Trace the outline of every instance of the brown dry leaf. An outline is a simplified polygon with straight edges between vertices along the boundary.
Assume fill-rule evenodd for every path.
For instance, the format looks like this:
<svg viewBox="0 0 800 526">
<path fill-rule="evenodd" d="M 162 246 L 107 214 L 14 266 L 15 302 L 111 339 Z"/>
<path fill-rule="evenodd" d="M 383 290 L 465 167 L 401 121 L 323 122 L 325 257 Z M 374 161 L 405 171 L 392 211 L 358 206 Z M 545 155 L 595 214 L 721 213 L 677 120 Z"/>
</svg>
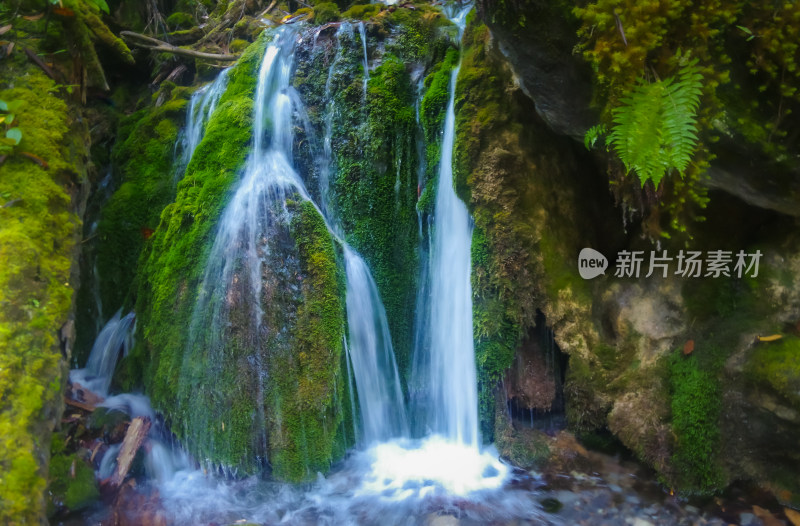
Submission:
<svg viewBox="0 0 800 526">
<path fill-rule="evenodd" d="M 688 340 L 685 344 L 683 348 L 683 355 L 687 355 L 691 354 L 694 350 L 695 346 L 694 340 Z"/>
<path fill-rule="evenodd" d="M 42 13 L 40 13 L 35 15 L 31 15 L 23 16 L 24 19 L 30 21 L 37 21 L 41 19 L 44 15 L 43 11 Z"/>
<path fill-rule="evenodd" d="M 0 35 L 4 34 L 9 31 L 12 27 L 12 26 L 13 25 L 10 24 L 0 27 Z"/>
</svg>

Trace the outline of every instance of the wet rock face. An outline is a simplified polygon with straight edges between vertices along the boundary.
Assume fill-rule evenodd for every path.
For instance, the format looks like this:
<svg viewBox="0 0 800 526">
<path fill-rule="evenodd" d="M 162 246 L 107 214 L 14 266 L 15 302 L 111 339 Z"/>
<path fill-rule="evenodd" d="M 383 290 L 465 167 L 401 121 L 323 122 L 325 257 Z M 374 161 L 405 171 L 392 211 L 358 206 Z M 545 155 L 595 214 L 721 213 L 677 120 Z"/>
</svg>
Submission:
<svg viewBox="0 0 800 526">
<path fill-rule="evenodd" d="M 538 342 L 527 340 L 515 355 L 514 362 L 506 377 L 507 398 L 516 402 L 518 406 L 527 409 L 550 410 L 556 396 L 556 380 L 553 374 L 553 369 L 549 367 L 545 353 Z"/>
<path fill-rule="evenodd" d="M 478 13 L 488 26 L 500 50 L 507 58 L 524 93 L 534 101 L 537 113 L 558 133 L 582 139 L 584 133 L 594 122 L 594 117 L 589 106 L 592 94 L 591 76 L 588 67 L 571 53 L 577 41 L 576 33 L 577 25 L 573 25 L 569 7 L 560 6 L 558 2 L 539 1 L 506 2 L 495 0 L 479 0 L 477 4 Z"/>
</svg>

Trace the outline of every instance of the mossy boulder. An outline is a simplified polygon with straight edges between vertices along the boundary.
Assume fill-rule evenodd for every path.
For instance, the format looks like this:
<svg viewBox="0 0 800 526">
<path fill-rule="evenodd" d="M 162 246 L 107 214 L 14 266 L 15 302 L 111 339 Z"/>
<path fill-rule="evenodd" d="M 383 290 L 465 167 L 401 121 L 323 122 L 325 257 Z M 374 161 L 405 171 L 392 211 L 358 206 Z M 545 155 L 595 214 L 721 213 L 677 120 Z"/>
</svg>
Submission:
<svg viewBox="0 0 800 526">
<path fill-rule="evenodd" d="M 352 427 L 352 418 L 341 403 L 347 395 L 343 370 L 344 314 L 344 285 L 338 249 L 319 212 L 298 194 L 289 192 L 285 201 L 268 202 L 263 211 L 258 249 L 265 259 L 259 274 L 261 297 L 254 297 L 243 258 L 233 262 L 232 282 L 224 284 L 225 309 L 215 310 L 218 298 L 198 303 L 218 221 L 237 186 L 252 140 L 253 99 L 262 58 L 272 33 L 266 31 L 256 44 L 248 48 L 229 75 L 228 84 L 177 189 L 176 201 L 164 208 L 159 225 L 142 255 L 137 294 L 138 327 L 142 327 L 136 348 L 122 365 L 128 385 L 144 384 L 156 408 L 163 412 L 183 444 L 206 464 L 246 474 L 270 472 L 278 480 L 302 481 L 327 470 L 353 440 L 344 423 Z M 224 329 L 212 324 L 213 311 L 224 317 Z"/>
</svg>

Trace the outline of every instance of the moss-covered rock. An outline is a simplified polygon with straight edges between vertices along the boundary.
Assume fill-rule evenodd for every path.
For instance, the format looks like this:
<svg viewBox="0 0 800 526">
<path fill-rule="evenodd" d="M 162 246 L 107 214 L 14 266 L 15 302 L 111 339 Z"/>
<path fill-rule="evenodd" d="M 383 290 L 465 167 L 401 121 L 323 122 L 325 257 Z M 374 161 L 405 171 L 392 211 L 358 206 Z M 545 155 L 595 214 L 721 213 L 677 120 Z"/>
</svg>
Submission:
<svg viewBox="0 0 800 526">
<path fill-rule="evenodd" d="M 315 24 L 325 24 L 339 20 L 340 14 L 338 7 L 334 2 L 323 2 L 315 5 L 313 9 L 313 19 Z"/>
<path fill-rule="evenodd" d="M 271 314 L 278 323 L 275 327 L 289 327 L 291 332 L 287 346 L 275 345 L 269 350 L 268 369 L 276 372 L 269 381 L 265 401 L 268 413 L 270 462 L 275 476 L 285 480 L 298 481 L 310 479 L 319 471 L 326 472 L 333 461 L 341 458 L 353 438 L 345 429 L 345 414 L 349 405 L 345 403 L 347 383 L 346 372 L 342 367 L 345 324 L 344 277 L 342 264 L 324 220 L 311 202 L 300 203 L 290 225 L 290 236 L 296 247 L 293 251 L 299 262 L 299 271 L 303 277 L 294 305 L 282 303 L 284 312 Z M 291 325 L 289 316 L 295 319 Z M 273 312 L 276 304 L 272 302 Z"/>
<path fill-rule="evenodd" d="M 81 205 L 81 187 L 86 177 L 87 129 L 76 121 L 67 104 L 56 95 L 55 83 L 34 66 L 9 67 L 0 85 L 0 99 L 15 103 L 16 125 L 22 132 L 22 141 L 0 166 L 0 259 L 3 263 L 0 270 L 0 456 L 0 522 L 12 524 L 37 523 L 44 519 L 44 502 L 51 432 L 60 417 L 62 388 L 66 366 L 58 330 L 67 322 L 72 300 L 71 268 L 81 223 L 76 213 Z M 23 156 L 20 152 L 30 153 L 34 158 Z"/>
<path fill-rule="evenodd" d="M 234 260 L 231 284 L 223 284 L 224 307 L 217 296 L 197 303 L 218 221 L 231 196 L 251 146 L 253 103 L 258 71 L 270 33 L 266 34 L 244 54 L 229 75 L 228 85 L 179 186 L 175 202 L 165 208 L 158 228 L 142 257 L 138 285 L 137 310 L 142 331 L 139 345 L 122 366 L 129 385 L 142 382 L 184 445 L 203 463 L 249 474 L 270 469 L 275 478 L 300 482 L 327 470 L 353 440 L 352 432 L 345 432 L 345 421 L 352 429 L 352 417 L 340 402 L 345 401 L 347 382 L 342 371 L 345 318 L 343 276 L 333 239 L 318 211 L 298 194 L 289 194 L 286 201 L 270 202 L 263 212 L 258 249 L 265 259 L 259 276 L 261 297 L 255 297 L 247 274 L 243 272 L 244 259 Z M 213 323 L 216 315 L 225 317 L 222 329 Z"/>
<path fill-rule="evenodd" d="M 216 443 L 216 433 L 223 433 L 223 425 L 227 424 L 228 433 L 248 434 L 252 425 L 252 392 L 245 393 L 236 388 L 236 377 L 227 377 L 228 383 L 215 386 L 229 403 L 225 415 L 212 415 L 192 421 L 200 408 L 187 412 L 178 400 L 183 367 L 192 310 L 216 222 L 227 201 L 230 190 L 246 157 L 251 138 L 253 101 L 257 72 L 267 40 L 263 37 L 259 43 L 251 46 L 229 75 L 227 90 L 220 99 L 217 110 L 208 121 L 203 139 L 197 148 L 178 187 L 176 200 L 164 209 L 160 222 L 142 255 L 137 286 L 137 313 L 142 334 L 135 349 L 122 365 L 124 375 L 123 388 L 145 384 L 156 408 L 163 411 L 172 422 L 174 430 L 199 457 L 230 466 L 240 465 L 247 471 L 253 471 L 256 453 L 249 449 L 249 438 L 237 439 L 229 436 L 219 444 L 227 444 L 224 451 L 206 450 Z M 215 417 L 214 427 L 209 430 L 207 421 Z M 239 404 L 234 403 L 237 392 L 241 395 Z"/>
<path fill-rule="evenodd" d="M 360 33 L 350 24 L 343 24 L 334 38 L 332 32 L 319 37 L 333 39 L 330 46 L 317 46 L 307 51 L 299 50 L 298 70 L 295 82 L 307 105 L 311 122 L 322 137 L 330 125 L 333 168 L 327 193 L 322 190 L 310 152 L 298 154 L 301 171 L 311 174 L 306 183 L 313 195 L 318 195 L 335 223 L 340 223 L 346 239 L 368 262 L 384 304 L 401 375 L 406 376 L 411 362 L 413 316 L 419 260 L 419 226 L 417 212 L 421 159 L 417 147 L 419 129 L 416 116 L 417 94 L 415 75 L 426 74 L 438 68 L 448 49 L 455 51 L 442 27 L 449 24 L 440 12 L 428 9 L 386 11 L 365 26 L 366 46 L 372 71 L 363 71 L 363 50 Z M 435 120 L 434 113 L 443 112 L 443 103 L 439 99 L 438 106 L 429 103 L 428 114 Z M 452 68 L 455 55 L 451 54 L 448 66 Z M 330 123 L 324 122 L 330 111 Z M 361 6 L 379 10 L 377 6 Z"/>
<path fill-rule="evenodd" d="M 151 97 L 150 103 L 121 122 L 112 157 L 112 169 L 117 188 L 102 210 L 96 233 L 96 266 L 99 277 L 99 292 L 104 311 L 109 315 L 120 308 L 132 306 L 131 291 L 139 256 L 151 233 L 158 226 L 161 210 L 174 199 L 177 181 L 174 164 L 175 146 L 179 130 L 184 121 L 189 90 L 165 86 Z M 164 95 L 171 96 L 170 100 L 157 107 L 152 106 Z"/>
</svg>

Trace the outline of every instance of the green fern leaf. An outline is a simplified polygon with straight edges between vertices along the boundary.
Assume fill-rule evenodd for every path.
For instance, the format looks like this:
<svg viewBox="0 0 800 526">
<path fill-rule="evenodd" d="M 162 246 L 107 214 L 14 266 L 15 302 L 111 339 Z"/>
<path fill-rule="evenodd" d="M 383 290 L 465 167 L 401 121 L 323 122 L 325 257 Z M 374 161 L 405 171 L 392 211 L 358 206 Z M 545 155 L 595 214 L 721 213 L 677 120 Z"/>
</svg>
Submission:
<svg viewBox="0 0 800 526">
<path fill-rule="evenodd" d="M 612 110 L 613 127 L 607 142 L 612 146 L 629 173 L 634 171 L 643 186 L 650 179 L 656 187 L 667 173 L 673 169 L 682 174 L 688 167 L 697 144 L 697 115 L 702 87 L 702 78 L 695 60 L 682 67 L 676 78 L 669 78 L 650 84 L 640 77 L 630 93 L 620 100 L 620 105 Z"/>
</svg>

